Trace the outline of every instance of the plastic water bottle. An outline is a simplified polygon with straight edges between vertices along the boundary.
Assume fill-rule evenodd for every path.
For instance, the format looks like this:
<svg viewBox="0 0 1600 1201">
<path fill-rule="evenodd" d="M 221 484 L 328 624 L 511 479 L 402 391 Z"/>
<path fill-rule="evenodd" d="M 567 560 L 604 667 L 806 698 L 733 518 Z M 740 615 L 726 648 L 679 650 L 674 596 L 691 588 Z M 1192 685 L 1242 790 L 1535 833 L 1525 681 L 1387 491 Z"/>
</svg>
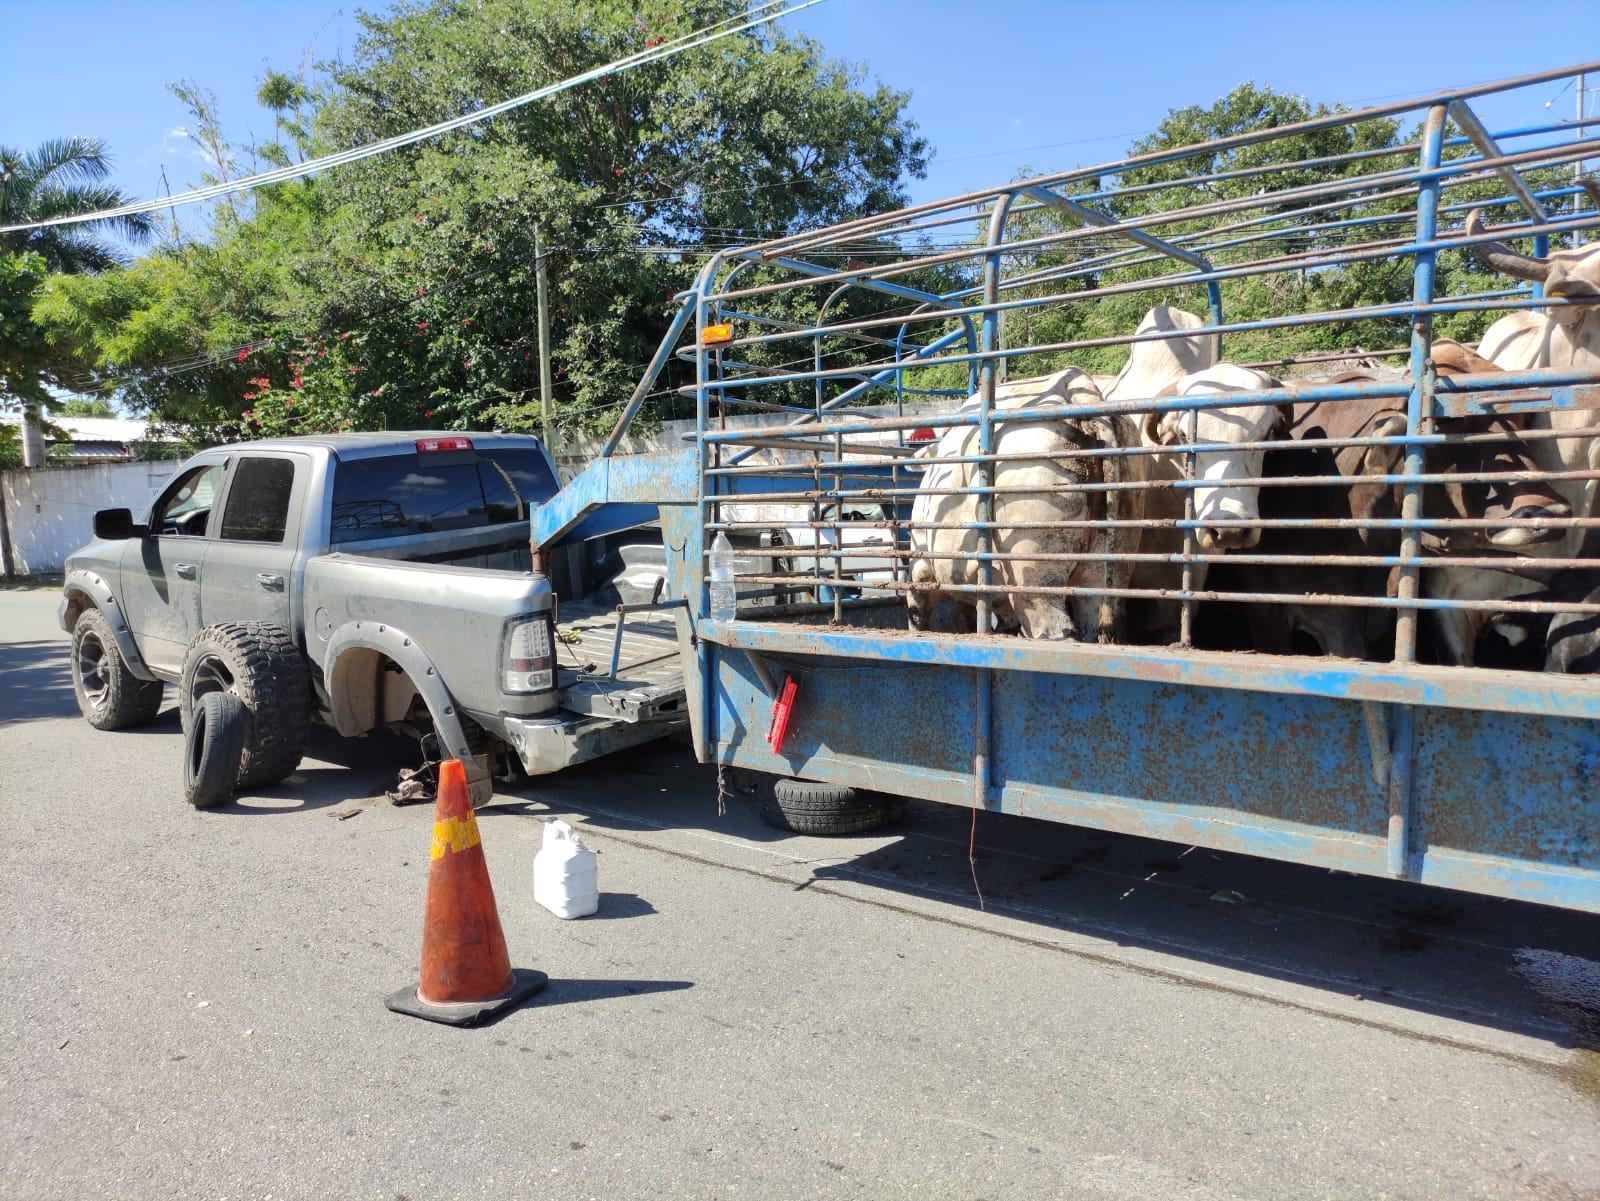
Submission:
<svg viewBox="0 0 1600 1201">
<path fill-rule="evenodd" d="M 712 544 L 709 567 L 709 598 L 710 618 L 720 621 L 733 620 L 737 605 L 737 593 L 734 577 L 732 547 L 724 531 L 718 530 Z"/>
<path fill-rule="evenodd" d="M 564 821 L 553 819 L 545 824 L 541 848 L 535 855 L 533 868 L 535 901 L 561 918 L 570 919 L 594 914 L 599 906 L 596 854 L 578 840 L 572 827 Z"/>
</svg>

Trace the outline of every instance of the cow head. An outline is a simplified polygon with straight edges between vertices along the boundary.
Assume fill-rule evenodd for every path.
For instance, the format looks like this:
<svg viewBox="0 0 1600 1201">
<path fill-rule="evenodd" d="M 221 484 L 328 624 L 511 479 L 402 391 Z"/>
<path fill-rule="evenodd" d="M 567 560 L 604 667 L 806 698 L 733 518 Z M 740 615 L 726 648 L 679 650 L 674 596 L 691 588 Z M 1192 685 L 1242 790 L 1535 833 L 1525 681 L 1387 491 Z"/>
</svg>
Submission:
<svg viewBox="0 0 1600 1201">
<path fill-rule="evenodd" d="M 1545 297 L 1586 301 L 1600 305 L 1600 246 L 1594 245 L 1552 252 L 1544 259 L 1523 255 L 1498 240 L 1475 245 L 1471 250 L 1487 267 L 1501 274 L 1543 284 Z M 1561 306 L 1550 311 L 1550 318 L 1561 326 L 1574 326 L 1588 318 L 1593 310 L 1587 307 Z M 1482 209 L 1474 209 L 1468 216 L 1464 233 L 1469 237 L 1484 233 Z M 1596 208 L 1600 208 L 1600 181 L 1587 177 L 1580 181 Z"/>
<path fill-rule="evenodd" d="M 1439 420 L 1436 424 L 1439 433 L 1493 434 L 1496 441 L 1457 443 L 1429 446 L 1425 453 L 1425 469 L 1428 473 L 1522 477 L 1471 483 L 1449 483 L 1425 488 L 1425 515 L 1495 520 L 1560 520 L 1571 516 L 1571 507 L 1558 490 L 1540 477 L 1539 466 L 1527 444 L 1521 438 L 1514 419 L 1504 415 Z M 1449 548 L 1485 546 L 1511 551 L 1561 540 L 1565 535 L 1564 527 L 1536 525 L 1488 527 L 1480 530 L 1459 531 L 1443 540 Z"/>
<path fill-rule="evenodd" d="M 1195 453 L 1195 478 L 1206 482 L 1195 490 L 1194 505 L 1196 520 L 1202 523 L 1195 535 L 1201 549 L 1208 552 L 1255 548 L 1261 539 L 1261 528 L 1203 524 L 1209 522 L 1257 520 L 1259 485 L 1234 482 L 1261 478 L 1264 452 L 1260 447 L 1242 450 L 1218 449 Z M 1142 433 L 1145 444 L 1173 445 L 1190 442 L 1230 447 L 1263 442 L 1286 423 L 1286 411 L 1279 405 L 1254 404 L 1145 415 Z M 1172 395 L 1197 396 L 1260 391 L 1280 387 L 1279 382 L 1263 373 L 1221 362 L 1207 370 L 1187 376 L 1168 391 Z"/>
<path fill-rule="evenodd" d="M 1452 444 L 1433 447 L 1425 452 L 1427 470 L 1450 474 L 1523 476 L 1519 479 L 1441 485 L 1436 491 L 1449 516 L 1540 521 L 1571 517 L 1571 506 L 1557 489 L 1541 478 L 1536 456 L 1519 434 L 1526 424 L 1525 415 L 1506 413 L 1480 417 L 1439 419 L 1437 426 L 1439 433 L 1494 434 L 1500 441 Z M 1566 535 L 1563 527 L 1537 525 L 1492 527 L 1451 540 L 1511 550 L 1558 541 Z M 1432 345 L 1432 360 L 1439 377 L 1494 373 L 1500 369 L 1471 349 L 1449 339 L 1438 339 Z"/>
</svg>

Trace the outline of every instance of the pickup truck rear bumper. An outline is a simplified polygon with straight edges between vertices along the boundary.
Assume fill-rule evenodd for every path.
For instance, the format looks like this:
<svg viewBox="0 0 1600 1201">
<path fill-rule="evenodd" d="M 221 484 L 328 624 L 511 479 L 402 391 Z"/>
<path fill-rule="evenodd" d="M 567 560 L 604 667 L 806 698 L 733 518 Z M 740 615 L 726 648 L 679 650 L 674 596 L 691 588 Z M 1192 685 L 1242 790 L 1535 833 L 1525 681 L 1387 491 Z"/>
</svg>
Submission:
<svg viewBox="0 0 1600 1201">
<path fill-rule="evenodd" d="M 640 721 L 621 721 L 609 718 L 563 712 L 548 718 L 504 718 L 506 742 L 516 751 L 528 775 L 550 774 L 573 765 L 662 737 L 688 726 L 687 716 Z"/>
</svg>

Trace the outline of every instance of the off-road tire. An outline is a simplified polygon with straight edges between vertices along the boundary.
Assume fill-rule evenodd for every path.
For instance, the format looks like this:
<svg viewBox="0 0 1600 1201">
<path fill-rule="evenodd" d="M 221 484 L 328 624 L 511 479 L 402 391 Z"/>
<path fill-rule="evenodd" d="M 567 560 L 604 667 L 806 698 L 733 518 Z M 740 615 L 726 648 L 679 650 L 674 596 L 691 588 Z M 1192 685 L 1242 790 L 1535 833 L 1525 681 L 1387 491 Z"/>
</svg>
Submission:
<svg viewBox="0 0 1600 1201">
<path fill-rule="evenodd" d="M 200 700 L 208 693 L 222 691 L 237 696 L 247 712 L 248 726 L 238 777 L 239 788 L 275 783 L 294 771 L 302 759 L 311 716 L 310 678 L 301 654 L 284 628 L 267 623 L 248 622 L 209 626 L 201 630 L 189 646 L 183 663 L 179 691 L 180 718 L 186 731 Z"/>
<path fill-rule="evenodd" d="M 248 713 L 237 696 L 222 691 L 203 695 L 191 716 L 185 736 L 184 757 L 184 792 L 186 801 L 196 809 L 210 808 L 227 801 L 234 793 L 249 727 Z"/>
<path fill-rule="evenodd" d="M 72 634 L 71 667 L 74 690 L 81 712 L 92 727 L 102 730 L 126 729 L 147 724 L 159 714 L 163 697 L 163 684 L 159 681 L 145 681 L 134 676 L 118 651 L 109 621 L 101 611 L 90 607 L 79 615 Z"/>
<path fill-rule="evenodd" d="M 797 833 L 828 836 L 862 833 L 877 829 L 900 819 L 906 809 L 903 799 L 842 786 L 779 777 L 760 791 L 762 816 L 770 825 Z"/>
</svg>

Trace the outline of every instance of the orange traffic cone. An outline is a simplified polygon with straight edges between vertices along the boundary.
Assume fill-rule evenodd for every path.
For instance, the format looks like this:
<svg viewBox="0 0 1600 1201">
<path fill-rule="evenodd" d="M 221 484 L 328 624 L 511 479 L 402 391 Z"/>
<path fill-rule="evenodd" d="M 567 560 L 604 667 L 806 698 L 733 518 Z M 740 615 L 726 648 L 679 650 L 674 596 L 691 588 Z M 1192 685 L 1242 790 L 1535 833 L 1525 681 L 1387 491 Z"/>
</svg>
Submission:
<svg viewBox="0 0 1600 1201">
<path fill-rule="evenodd" d="M 545 973 L 511 967 L 473 810 L 469 799 L 463 763 L 447 759 L 440 767 L 424 926 L 420 985 L 392 994 L 384 1003 L 393 1011 L 453 1025 L 471 1025 L 519 1003 L 549 983 Z"/>
</svg>

